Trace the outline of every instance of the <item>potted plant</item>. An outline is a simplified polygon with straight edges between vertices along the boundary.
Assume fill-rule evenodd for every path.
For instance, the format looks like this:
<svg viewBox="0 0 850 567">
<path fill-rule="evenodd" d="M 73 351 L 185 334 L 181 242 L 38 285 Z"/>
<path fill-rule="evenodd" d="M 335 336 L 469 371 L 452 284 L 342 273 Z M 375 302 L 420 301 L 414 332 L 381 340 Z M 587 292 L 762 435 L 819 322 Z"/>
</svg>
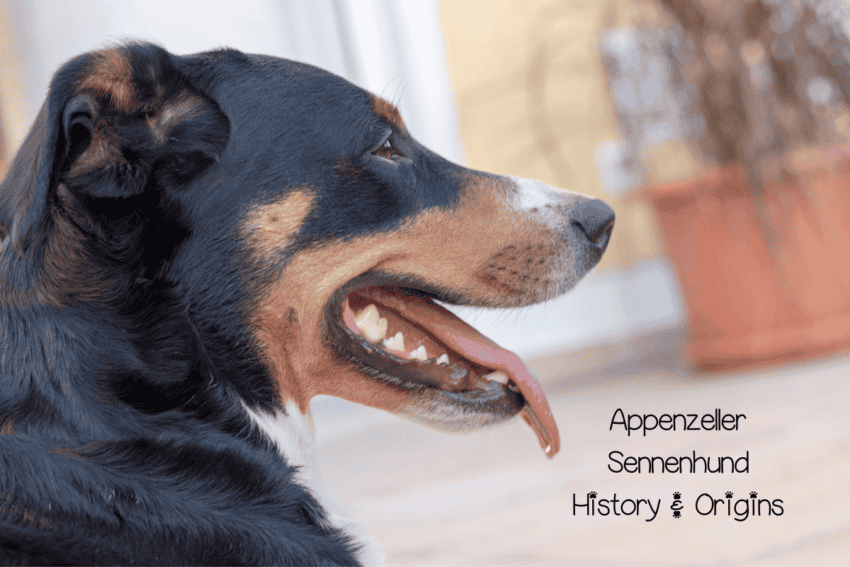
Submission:
<svg viewBox="0 0 850 567">
<path fill-rule="evenodd" d="M 664 87 L 678 103 L 672 121 L 681 125 L 680 136 L 657 143 L 647 140 L 628 107 L 618 102 L 617 86 L 623 72 L 609 57 L 604 59 L 615 105 L 624 131 L 647 166 L 648 185 L 640 192 L 654 208 L 687 305 L 689 327 L 688 356 L 695 366 L 711 369 L 771 362 L 808 356 L 850 346 L 850 267 L 844 258 L 850 248 L 850 160 L 847 143 L 850 126 L 850 47 L 832 2 L 801 1 L 655 0 L 662 21 L 641 30 L 666 70 Z M 658 173 L 672 169 L 689 172 L 685 179 Z M 683 145 L 688 158 L 681 160 Z"/>
</svg>

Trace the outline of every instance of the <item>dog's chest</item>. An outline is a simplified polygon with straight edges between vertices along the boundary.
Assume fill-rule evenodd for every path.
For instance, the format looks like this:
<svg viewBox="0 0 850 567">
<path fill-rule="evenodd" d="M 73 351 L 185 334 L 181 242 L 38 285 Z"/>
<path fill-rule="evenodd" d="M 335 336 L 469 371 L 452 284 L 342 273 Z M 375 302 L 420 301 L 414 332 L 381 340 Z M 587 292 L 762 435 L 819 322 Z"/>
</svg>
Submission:
<svg viewBox="0 0 850 567">
<path fill-rule="evenodd" d="M 326 512 L 329 524 L 351 537 L 360 548 L 358 556 L 364 566 L 384 565 L 383 556 L 378 547 L 362 526 L 352 519 L 347 506 L 331 491 L 325 487 L 321 479 L 316 456 L 315 431 L 311 415 L 302 414 L 296 404 L 286 404 L 285 413 L 277 411 L 273 414 L 246 409 L 250 417 L 257 425 L 274 443 L 288 464 L 298 467 L 297 481 L 311 492 Z"/>
</svg>

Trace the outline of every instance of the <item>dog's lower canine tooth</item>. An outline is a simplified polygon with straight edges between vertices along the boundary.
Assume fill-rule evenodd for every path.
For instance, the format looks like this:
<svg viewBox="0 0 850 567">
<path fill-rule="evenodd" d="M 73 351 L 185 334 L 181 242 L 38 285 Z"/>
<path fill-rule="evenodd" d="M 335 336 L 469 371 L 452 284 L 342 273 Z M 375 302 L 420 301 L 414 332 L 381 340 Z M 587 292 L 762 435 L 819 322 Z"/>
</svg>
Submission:
<svg viewBox="0 0 850 567">
<path fill-rule="evenodd" d="M 449 359 L 448 355 L 444 353 L 439 357 L 435 360 L 438 365 L 448 365 L 449 363 Z"/>
<path fill-rule="evenodd" d="M 500 383 L 504 385 L 508 385 L 509 381 L 509 377 L 505 372 L 501 371 L 495 371 L 482 377 L 487 380 L 496 382 Z"/>
</svg>

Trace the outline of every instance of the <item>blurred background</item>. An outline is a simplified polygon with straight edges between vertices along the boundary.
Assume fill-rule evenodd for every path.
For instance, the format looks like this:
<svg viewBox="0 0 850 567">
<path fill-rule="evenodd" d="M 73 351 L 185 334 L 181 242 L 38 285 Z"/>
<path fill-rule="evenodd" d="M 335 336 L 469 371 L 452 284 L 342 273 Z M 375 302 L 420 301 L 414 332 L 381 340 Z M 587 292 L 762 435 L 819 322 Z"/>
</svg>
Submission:
<svg viewBox="0 0 850 567">
<path fill-rule="evenodd" d="M 844 0 L 409 0 L 92 1 L 0 0 L 0 170 L 4 168 L 42 103 L 52 73 L 71 56 L 127 39 L 152 40 L 178 54 L 225 46 L 296 59 L 328 69 L 398 104 L 414 137 L 449 159 L 483 170 L 532 178 L 607 200 L 617 212 L 617 226 L 602 265 L 567 296 L 540 306 L 506 312 L 459 310 L 460 315 L 505 347 L 520 353 L 542 381 L 561 429 L 562 452 L 546 462 L 529 430 L 521 422 L 471 435 L 447 436 L 379 412 L 326 398 L 313 403 L 326 482 L 342 496 L 385 549 L 389 565 L 850 564 L 850 391 L 846 379 L 850 374 L 850 185 L 847 180 L 850 127 L 850 21 Z M 634 456 L 749 455 L 748 474 L 612 474 L 608 454 L 616 450 Z M 628 413 L 745 413 L 748 419 L 734 432 L 654 432 L 645 437 L 629 437 L 609 424 L 617 407 Z M 726 513 L 700 515 L 693 503 L 702 493 L 721 499 L 727 491 L 784 500 L 784 514 L 737 518 Z M 605 497 L 661 499 L 661 511 L 652 523 L 633 516 L 589 516 L 572 505 L 592 490 Z M 681 492 L 685 507 L 679 519 L 670 512 L 673 491 Z"/>
</svg>

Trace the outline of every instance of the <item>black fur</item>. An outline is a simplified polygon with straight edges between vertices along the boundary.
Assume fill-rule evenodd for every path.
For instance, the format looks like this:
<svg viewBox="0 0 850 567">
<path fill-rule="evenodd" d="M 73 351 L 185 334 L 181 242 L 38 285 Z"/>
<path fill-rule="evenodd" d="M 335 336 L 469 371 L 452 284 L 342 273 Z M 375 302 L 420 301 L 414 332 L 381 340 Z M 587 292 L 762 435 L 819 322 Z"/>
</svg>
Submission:
<svg viewBox="0 0 850 567">
<path fill-rule="evenodd" d="M 379 391 L 417 399 L 424 416 L 432 403 L 444 404 L 462 421 L 475 412 L 498 421 L 523 409 L 522 395 L 493 383 L 457 392 L 371 368 L 344 345 L 360 349 L 341 326 L 344 298 L 358 286 L 410 286 L 413 296 L 481 306 L 522 306 L 565 291 L 600 259 L 615 217 L 607 205 L 575 195 L 545 206 L 548 245 L 538 243 L 540 223 L 529 216 L 529 230 L 516 249 L 513 232 L 498 239 L 474 278 L 491 284 L 472 296 L 463 283 L 452 290 L 416 271 L 393 273 L 391 263 L 354 263 L 348 281 L 324 286 L 321 298 L 306 286 L 357 246 L 399 255 L 397 228 L 413 226 L 429 251 L 440 252 L 441 236 L 467 240 L 471 251 L 480 244 L 463 229 L 477 191 L 502 199 L 508 211 L 515 182 L 453 165 L 414 141 L 389 105 L 336 76 L 305 64 L 226 49 L 179 58 L 154 45 L 139 43 L 79 56 L 57 71 L 45 103 L 0 188 L 0 564 L 240 564 L 357 565 L 359 545 L 329 521 L 329 514 L 295 476 L 296 470 L 251 419 L 246 409 L 285 414 L 282 398 L 329 393 L 368 403 L 385 398 L 356 381 L 366 376 Z M 297 204 L 308 199 L 296 221 L 246 226 L 253 213 Z M 488 240 L 501 209 L 492 206 L 472 227 Z M 337 389 L 293 392 L 318 376 Z M 274 224 L 259 253 L 245 230 L 260 232 Z M 309 303 L 307 328 L 288 299 Z M 286 377 L 291 349 L 303 364 Z M 406 223 L 419 214 L 430 223 Z M 456 252 L 453 264 L 465 263 L 465 255 Z M 568 258 L 573 270 L 559 269 Z"/>
<path fill-rule="evenodd" d="M 392 229 L 421 208 L 451 204 L 454 169 L 401 132 L 393 133 L 395 146 L 418 164 L 417 175 L 430 181 L 426 194 L 409 174 L 379 163 L 370 152 L 391 130 L 373 114 L 369 95 L 337 77 L 303 64 L 226 50 L 178 58 L 153 45 L 131 44 L 115 50 L 130 72 L 131 97 L 80 87 L 99 65 L 115 65 L 96 53 L 74 58 L 55 75 L 47 101 L 0 188 L 0 222 L 4 237 L 0 260 L 0 564 L 356 564 L 356 549 L 347 536 L 329 525 L 316 499 L 293 480 L 293 470 L 247 418 L 242 406 L 280 410 L 268 372 L 248 338 L 246 316 L 258 291 L 299 248 L 312 242 Z M 270 202 L 295 187 L 320 187 L 317 207 L 278 266 L 252 265 L 241 249 L 236 222 L 251 204 Z M 146 123 L 183 92 L 192 99 L 192 110 L 157 140 Z M 110 151 L 100 162 L 86 152 L 101 142 Z M 335 167 L 343 160 L 351 167 L 342 177 Z"/>
</svg>

